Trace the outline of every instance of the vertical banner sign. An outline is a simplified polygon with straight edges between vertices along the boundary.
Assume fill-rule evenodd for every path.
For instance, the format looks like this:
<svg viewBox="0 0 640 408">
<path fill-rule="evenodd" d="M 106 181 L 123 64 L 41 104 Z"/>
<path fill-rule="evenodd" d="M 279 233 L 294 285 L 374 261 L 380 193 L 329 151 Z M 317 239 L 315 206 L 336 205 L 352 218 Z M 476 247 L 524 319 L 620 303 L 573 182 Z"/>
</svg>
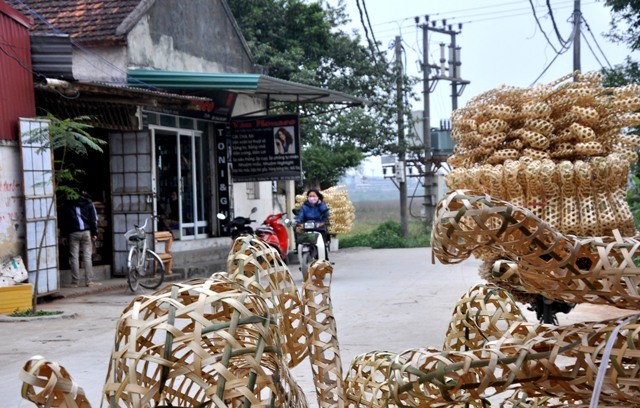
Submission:
<svg viewBox="0 0 640 408">
<path fill-rule="evenodd" d="M 229 181 L 229 131 L 228 127 L 215 127 L 216 134 L 215 141 L 216 150 L 215 154 L 216 158 L 217 192 L 217 200 L 218 212 L 224 214 L 228 220 L 230 216 L 230 204 Z M 227 223 L 218 220 L 218 227 L 221 235 L 228 236 L 229 234 Z"/>
<path fill-rule="evenodd" d="M 262 116 L 232 121 L 232 182 L 245 182 L 291 180 L 302 180 L 300 153 L 299 120 L 298 115 L 280 115 L 276 116 Z"/>
</svg>

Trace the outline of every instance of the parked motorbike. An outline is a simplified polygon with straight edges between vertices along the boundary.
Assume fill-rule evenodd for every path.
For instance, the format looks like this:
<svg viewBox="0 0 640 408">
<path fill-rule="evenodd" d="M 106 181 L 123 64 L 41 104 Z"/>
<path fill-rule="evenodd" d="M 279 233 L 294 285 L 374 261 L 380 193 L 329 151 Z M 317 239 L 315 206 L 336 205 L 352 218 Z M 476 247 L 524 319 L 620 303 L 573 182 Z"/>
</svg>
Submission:
<svg viewBox="0 0 640 408">
<path fill-rule="evenodd" d="M 228 224 L 231 234 L 231 238 L 235 240 L 239 235 L 250 234 L 255 235 L 260 239 L 268 244 L 273 246 L 279 253 L 282 259 L 286 262 L 289 241 L 287 229 L 286 227 L 290 225 L 291 221 L 286 218 L 286 213 L 274 214 L 267 216 L 262 226 L 254 230 L 250 225 L 257 220 L 250 218 L 251 214 L 257 213 L 257 208 L 253 207 L 249 217 L 244 217 L 241 216 L 233 218 Z M 225 220 L 226 216 L 220 213 L 216 217 L 221 220 Z"/>
<path fill-rule="evenodd" d="M 318 231 L 319 223 L 315 221 L 308 221 L 301 224 L 302 233 L 297 234 L 296 238 L 297 252 L 303 277 L 306 281 L 308 268 L 313 261 L 318 260 L 323 260 L 327 259 L 327 249 L 322 232 Z"/>
<path fill-rule="evenodd" d="M 244 217 L 240 216 L 236 217 L 229 221 L 228 226 L 230 230 L 231 238 L 235 240 L 238 236 L 246 234 L 254 234 L 254 231 L 250 224 L 257 221 L 250 218 L 251 215 L 257 212 L 257 208 L 253 207 L 250 213 L 249 217 Z M 217 214 L 217 218 L 221 220 L 226 220 L 226 216 L 221 213 Z"/>
<path fill-rule="evenodd" d="M 256 236 L 276 248 L 281 256 L 282 260 L 286 262 L 288 252 L 289 240 L 289 236 L 286 228 L 292 223 L 286 216 L 286 213 L 280 213 L 278 214 L 272 214 L 267 216 L 262 226 L 256 229 Z"/>
</svg>

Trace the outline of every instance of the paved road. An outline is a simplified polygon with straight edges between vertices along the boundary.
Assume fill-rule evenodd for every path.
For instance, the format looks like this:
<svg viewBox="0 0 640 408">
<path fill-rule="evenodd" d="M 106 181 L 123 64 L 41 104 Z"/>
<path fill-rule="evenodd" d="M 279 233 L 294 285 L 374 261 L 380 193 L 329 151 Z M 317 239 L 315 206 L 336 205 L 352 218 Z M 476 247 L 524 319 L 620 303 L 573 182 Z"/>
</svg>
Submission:
<svg viewBox="0 0 640 408">
<path fill-rule="evenodd" d="M 478 261 L 470 260 L 460 265 L 432 265 L 430 248 L 374 250 L 359 248 L 342 250 L 331 255 L 335 265 L 332 294 L 343 361 L 345 369 L 355 355 L 372 350 L 385 350 L 399 352 L 408 348 L 430 346 L 441 347 L 453 308 L 458 297 L 480 279 L 477 273 Z M 59 310 L 76 314 L 76 318 L 0 323 L 2 345 L 0 349 L 0 391 L 2 407 L 27 407 L 32 405 L 20 399 L 19 369 L 31 355 L 42 355 L 65 366 L 74 378 L 85 390 L 93 407 L 98 407 L 115 333 L 115 323 L 122 310 L 134 296 L 126 290 L 118 290 L 95 295 L 60 300 L 44 305 L 43 309 Z M 561 314 L 561 324 L 579 320 L 597 320 L 620 312 L 616 310 L 586 305 L 567 316 Z M 316 406 L 309 363 L 305 361 L 294 370 L 294 375 L 308 395 L 311 405 Z M 301 276 L 299 271 L 293 271 L 296 283 L 300 284 Z"/>
</svg>

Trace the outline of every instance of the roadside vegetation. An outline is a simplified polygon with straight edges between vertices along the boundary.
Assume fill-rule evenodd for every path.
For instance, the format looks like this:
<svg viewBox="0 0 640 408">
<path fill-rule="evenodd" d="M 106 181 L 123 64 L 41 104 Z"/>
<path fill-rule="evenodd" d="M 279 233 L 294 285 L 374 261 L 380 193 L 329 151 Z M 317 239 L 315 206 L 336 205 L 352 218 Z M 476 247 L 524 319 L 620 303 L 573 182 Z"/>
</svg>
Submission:
<svg viewBox="0 0 640 408">
<path fill-rule="evenodd" d="M 425 247 L 430 245 L 430 231 L 419 218 L 409 218 L 409 236 L 402 238 L 401 233 L 399 204 L 395 199 L 386 201 L 357 201 L 353 203 L 356 209 L 356 217 L 352 231 L 338 236 L 340 248 L 359 247 L 384 248 L 400 248 Z M 412 214 L 419 214 L 419 205 L 415 204 L 412 210 Z"/>
<path fill-rule="evenodd" d="M 30 317 L 51 316 L 58 315 L 64 313 L 61 311 L 54 311 L 36 310 L 30 309 L 22 310 L 17 309 L 7 316 L 14 317 Z"/>
</svg>

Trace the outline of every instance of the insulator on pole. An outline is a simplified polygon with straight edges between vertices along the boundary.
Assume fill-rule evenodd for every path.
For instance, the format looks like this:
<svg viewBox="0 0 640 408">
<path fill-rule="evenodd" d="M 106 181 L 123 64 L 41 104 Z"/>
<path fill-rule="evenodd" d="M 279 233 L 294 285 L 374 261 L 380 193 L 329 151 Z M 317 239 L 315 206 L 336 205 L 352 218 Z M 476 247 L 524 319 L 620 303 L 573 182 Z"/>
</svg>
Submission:
<svg viewBox="0 0 640 408">
<path fill-rule="evenodd" d="M 440 75 L 445 77 L 446 73 L 446 68 L 445 64 L 446 62 L 445 49 L 445 45 L 444 43 L 440 43 Z"/>
</svg>

